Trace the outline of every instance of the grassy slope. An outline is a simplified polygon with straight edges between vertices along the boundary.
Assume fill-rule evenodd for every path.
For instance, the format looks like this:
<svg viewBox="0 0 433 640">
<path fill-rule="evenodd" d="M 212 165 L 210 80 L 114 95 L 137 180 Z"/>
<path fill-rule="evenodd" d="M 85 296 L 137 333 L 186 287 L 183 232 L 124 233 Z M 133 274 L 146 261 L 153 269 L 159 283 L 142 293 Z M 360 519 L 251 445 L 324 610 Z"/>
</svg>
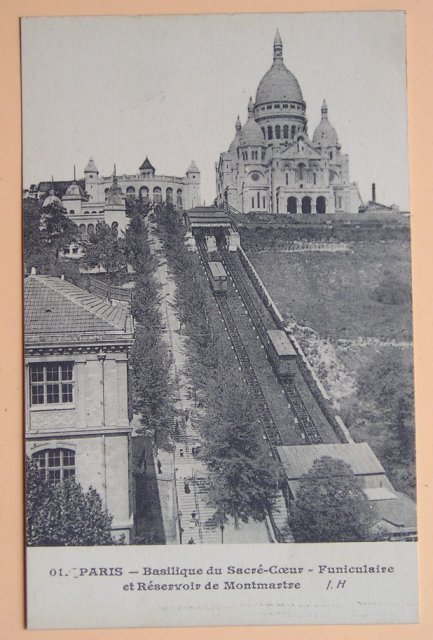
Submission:
<svg viewBox="0 0 433 640">
<path fill-rule="evenodd" d="M 373 292 L 384 278 L 394 277 L 406 286 L 410 287 L 410 243 L 399 241 L 383 242 L 373 241 L 353 243 L 353 253 L 304 252 L 289 252 L 279 249 L 268 251 L 249 251 L 249 256 L 286 320 L 310 327 L 324 344 L 331 344 L 334 348 L 341 370 L 350 375 L 356 384 L 361 373 L 390 354 L 409 361 L 412 356 L 410 345 L 412 338 L 411 301 L 405 300 L 395 304 L 384 304 L 374 299 Z M 391 419 L 387 407 L 379 407 L 367 393 L 352 389 L 340 404 L 340 409 L 355 439 L 368 441 L 386 467 L 396 487 L 414 496 L 414 474 L 411 459 L 390 460 L 389 449 L 393 439 Z M 316 342 L 309 340 L 308 331 L 298 336 L 307 352 L 312 355 L 313 364 L 326 385 L 328 381 L 323 367 L 319 366 L 321 354 Z M 406 343 L 406 346 L 386 346 L 388 340 Z M 369 337 L 377 340 L 362 344 Z"/>
</svg>

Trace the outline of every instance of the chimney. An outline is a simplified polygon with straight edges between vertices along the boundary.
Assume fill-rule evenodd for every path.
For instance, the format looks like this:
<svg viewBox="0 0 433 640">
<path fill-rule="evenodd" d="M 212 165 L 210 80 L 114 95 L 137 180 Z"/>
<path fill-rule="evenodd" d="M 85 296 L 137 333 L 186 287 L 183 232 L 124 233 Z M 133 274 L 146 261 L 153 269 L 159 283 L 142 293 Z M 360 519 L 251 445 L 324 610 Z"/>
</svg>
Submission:
<svg viewBox="0 0 433 640">
<path fill-rule="evenodd" d="M 65 278 L 64 274 L 61 274 L 61 280 L 65 280 Z"/>
<path fill-rule="evenodd" d="M 372 202 L 375 203 L 376 201 L 376 184 L 374 183 L 372 183 Z"/>
<path fill-rule="evenodd" d="M 36 273 L 36 268 L 33 266 L 31 269 L 31 275 L 36 275 L 37 271 Z"/>
</svg>

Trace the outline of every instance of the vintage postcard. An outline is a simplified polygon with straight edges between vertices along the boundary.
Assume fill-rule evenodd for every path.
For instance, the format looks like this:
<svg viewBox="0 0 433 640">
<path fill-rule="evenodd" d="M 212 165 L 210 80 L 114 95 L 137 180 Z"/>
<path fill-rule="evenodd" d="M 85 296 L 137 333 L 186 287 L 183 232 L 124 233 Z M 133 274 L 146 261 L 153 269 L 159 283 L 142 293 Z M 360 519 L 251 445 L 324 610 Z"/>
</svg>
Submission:
<svg viewBox="0 0 433 640">
<path fill-rule="evenodd" d="M 26 18 L 21 21 L 22 62 L 27 618 L 30 629 L 159 626 L 411 623 L 418 620 L 417 535 L 410 230 L 411 216 L 408 180 L 405 14 L 401 12 L 350 12 L 177 16 Z"/>
</svg>

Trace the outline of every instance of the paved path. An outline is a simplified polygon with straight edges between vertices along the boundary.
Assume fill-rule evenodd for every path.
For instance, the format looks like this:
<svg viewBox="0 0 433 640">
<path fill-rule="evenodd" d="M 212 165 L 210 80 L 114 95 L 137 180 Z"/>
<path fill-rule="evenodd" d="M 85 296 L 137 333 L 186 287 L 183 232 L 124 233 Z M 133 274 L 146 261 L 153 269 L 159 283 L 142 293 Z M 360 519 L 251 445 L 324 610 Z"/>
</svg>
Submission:
<svg viewBox="0 0 433 640">
<path fill-rule="evenodd" d="M 175 404 L 179 429 L 181 434 L 175 448 L 174 454 L 162 451 L 158 452 L 162 473 L 156 473 L 161 499 L 162 516 L 168 544 L 176 544 L 181 536 L 183 544 L 222 543 L 268 543 L 272 540 L 266 523 L 251 522 L 246 524 L 241 523 L 236 529 L 233 521 L 228 521 L 223 530 L 209 526 L 208 522 L 214 510 L 207 504 L 208 473 L 205 465 L 192 454 L 192 447 L 201 444 L 197 423 L 204 418 L 204 411 L 195 406 L 190 393 L 191 387 L 190 382 L 185 373 L 187 354 L 179 320 L 176 313 L 175 300 L 176 287 L 173 276 L 169 271 L 162 244 L 153 226 L 149 223 L 149 240 L 152 252 L 156 255 L 158 262 L 156 277 L 160 285 L 162 298 L 161 311 L 165 328 L 164 337 L 173 356 L 172 373 L 176 388 L 176 400 Z M 177 531 L 177 539 L 172 534 L 174 527 Z"/>
</svg>

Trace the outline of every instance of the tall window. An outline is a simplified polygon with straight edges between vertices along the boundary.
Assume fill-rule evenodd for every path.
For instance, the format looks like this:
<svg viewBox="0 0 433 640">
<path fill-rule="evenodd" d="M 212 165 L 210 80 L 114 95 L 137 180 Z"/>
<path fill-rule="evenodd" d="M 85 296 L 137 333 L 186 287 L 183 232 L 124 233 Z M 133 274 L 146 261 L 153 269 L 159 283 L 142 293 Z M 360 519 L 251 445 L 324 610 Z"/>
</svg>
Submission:
<svg viewBox="0 0 433 640">
<path fill-rule="evenodd" d="M 288 125 L 284 125 L 283 130 L 283 135 L 284 139 L 288 139 L 289 137 L 289 127 Z"/>
<path fill-rule="evenodd" d="M 252 209 L 254 209 L 254 197 L 252 197 Z"/>
<path fill-rule="evenodd" d="M 273 139 L 273 135 L 272 126 L 268 126 L 268 138 L 269 140 Z"/>
<path fill-rule="evenodd" d="M 64 480 L 75 478 L 75 452 L 68 449 L 59 448 L 55 449 L 48 449 L 37 452 L 32 456 L 38 468 L 41 479 L 50 482 L 58 482 Z"/>
<path fill-rule="evenodd" d="M 62 363 L 36 363 L 30 365 L 30 379 L 31 405 L 60 404 L 68 404 L 73 403 L 74 399 L 73 389 L 74 387 L 74 370 L 72 362 L 64 362 Z"/>
<path fill-rule="evenodd" d="M 264 139 L 266 139 L 266 132 L 265 127 L 262 127 L 262 130 Z"/>
<path fill-rule="evenodd" d="M 280 139 L 281 137 L 281 129 L 280 125 L 277 125 L 275 128 L 275 135 L 276 139 Z"/>
</svg>

